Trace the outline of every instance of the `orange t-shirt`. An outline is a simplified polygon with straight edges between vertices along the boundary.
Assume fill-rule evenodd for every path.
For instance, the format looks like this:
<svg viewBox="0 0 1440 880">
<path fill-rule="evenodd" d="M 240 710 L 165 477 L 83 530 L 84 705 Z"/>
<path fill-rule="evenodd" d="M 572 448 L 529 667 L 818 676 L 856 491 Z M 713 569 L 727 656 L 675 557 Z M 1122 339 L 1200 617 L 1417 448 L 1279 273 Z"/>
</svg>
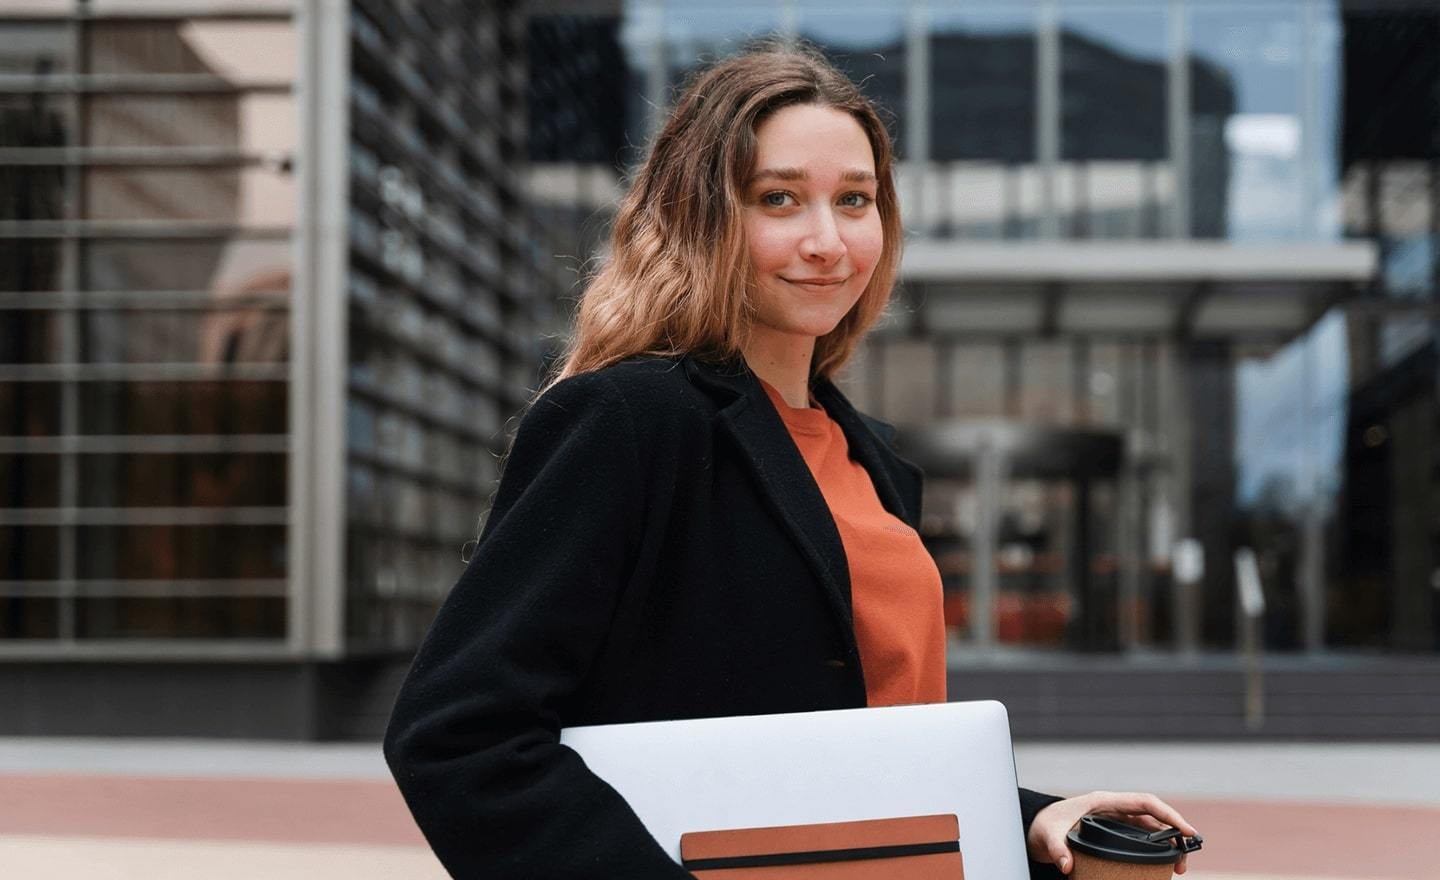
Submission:
<svg viewBox="0 0 1440 880">
<path fill-rule="evenodd" d="M 942 702 L 946 699 L 945 641 L 940 574 L 916 531 L 884 509 L 865 467 L 850 458 L 844 431 L 820 407 L 793 409 L 770 384 L 761 382 L 820 488 L 834 519 L 844 547 L 849 568 L 854 628 L 863 666 L 868 706 Z"/>
</svg>

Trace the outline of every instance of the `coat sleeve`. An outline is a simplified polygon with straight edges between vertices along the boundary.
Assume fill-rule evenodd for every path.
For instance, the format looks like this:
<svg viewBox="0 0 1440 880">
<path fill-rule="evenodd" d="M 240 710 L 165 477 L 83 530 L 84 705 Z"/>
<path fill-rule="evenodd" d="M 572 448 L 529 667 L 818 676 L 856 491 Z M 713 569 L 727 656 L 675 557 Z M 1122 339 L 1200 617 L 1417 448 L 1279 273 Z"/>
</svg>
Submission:
<svg viewBox="0 0 1440 880">
<path fill-rule="evenodd" d="M 691 880 L 651 836 L 626 802 L 557 739 L 569 707 L 608 631 L 643 523 L 644 478 L 634 424 L 621 393 L 604 375 L 588 374 L 562 381 L 540 398 L 522 420 L 489 518 L 470 562 L 446 599 L 421 646 L 397 698 L 384 741 L 385 758 L 418 825 L 445 868 L 458 880 L 504 877 L 586 878 L 615 877 Z"/>
<path fill-rule="evenodd" d="M 1028 838 L 1028 833 L 1036 815 L 1044 808 L 1063 799 L 1053 795 L 1044 794 L 1020 787 L 1018 791 L 1020 802 L 1023 834 Z M 1053 864 L 1036 862 L 1027 858 L 1030 878 L 1034 880 L 1066 880 L 1066 876 Z"/>
</svg>

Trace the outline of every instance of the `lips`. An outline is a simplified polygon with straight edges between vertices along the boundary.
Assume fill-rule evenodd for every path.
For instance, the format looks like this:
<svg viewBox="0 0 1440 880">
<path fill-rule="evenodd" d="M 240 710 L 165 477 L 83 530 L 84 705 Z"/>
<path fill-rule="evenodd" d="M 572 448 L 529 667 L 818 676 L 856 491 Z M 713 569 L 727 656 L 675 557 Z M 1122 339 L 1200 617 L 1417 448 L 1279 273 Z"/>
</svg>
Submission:
<svg viewBox="0 0 1440 880">
<path fill-rule="evenodd" d="M 798 278 L 786 278 L 782 279 L 789 283 L 801 286 L 818 288 L 838 286 L 848 280 L 848 276 L 841 276 L 837 277 L 811 278 L 796 279 Z"/>
</svg>

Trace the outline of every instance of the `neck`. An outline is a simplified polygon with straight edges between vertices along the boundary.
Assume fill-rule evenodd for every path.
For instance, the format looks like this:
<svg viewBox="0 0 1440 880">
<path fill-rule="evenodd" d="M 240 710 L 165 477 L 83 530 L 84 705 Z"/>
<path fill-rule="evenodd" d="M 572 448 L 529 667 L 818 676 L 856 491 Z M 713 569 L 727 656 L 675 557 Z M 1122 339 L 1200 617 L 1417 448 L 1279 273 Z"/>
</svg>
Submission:
<svg viewBox="0 0 1440 880">
<path fill-rule="evenodd" d="M 744 350 L 745 360 L 752 371 L 776 390 L 791 407 L 804 408 L 809 407 L 809 390 L 810 368 L 814 350 L 815 337 L 778 334 L 756 327 Z"/>
</svg>

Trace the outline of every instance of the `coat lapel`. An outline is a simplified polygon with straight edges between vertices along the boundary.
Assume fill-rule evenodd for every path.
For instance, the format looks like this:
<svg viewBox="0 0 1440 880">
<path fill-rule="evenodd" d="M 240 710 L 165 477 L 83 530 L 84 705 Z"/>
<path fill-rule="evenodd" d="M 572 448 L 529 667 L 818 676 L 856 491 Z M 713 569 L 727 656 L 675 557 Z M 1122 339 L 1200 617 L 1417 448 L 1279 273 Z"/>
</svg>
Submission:
<svg viewBox="0 0 1440 880">
<path fill-rule="evenodd" d="M 720 420 L 753 471 L 762 494 L 818 576 L 832 611 L 843 626 L 847 645 L 858 660 L 851 608 L 849 571 L 843 544 L 827 505 L 808 468 L 757 379 L 743 363 L 710 364 L 687 357 L 685 366 L 696 383 L 734 398 L 720 410 Z"/>
</svg>

